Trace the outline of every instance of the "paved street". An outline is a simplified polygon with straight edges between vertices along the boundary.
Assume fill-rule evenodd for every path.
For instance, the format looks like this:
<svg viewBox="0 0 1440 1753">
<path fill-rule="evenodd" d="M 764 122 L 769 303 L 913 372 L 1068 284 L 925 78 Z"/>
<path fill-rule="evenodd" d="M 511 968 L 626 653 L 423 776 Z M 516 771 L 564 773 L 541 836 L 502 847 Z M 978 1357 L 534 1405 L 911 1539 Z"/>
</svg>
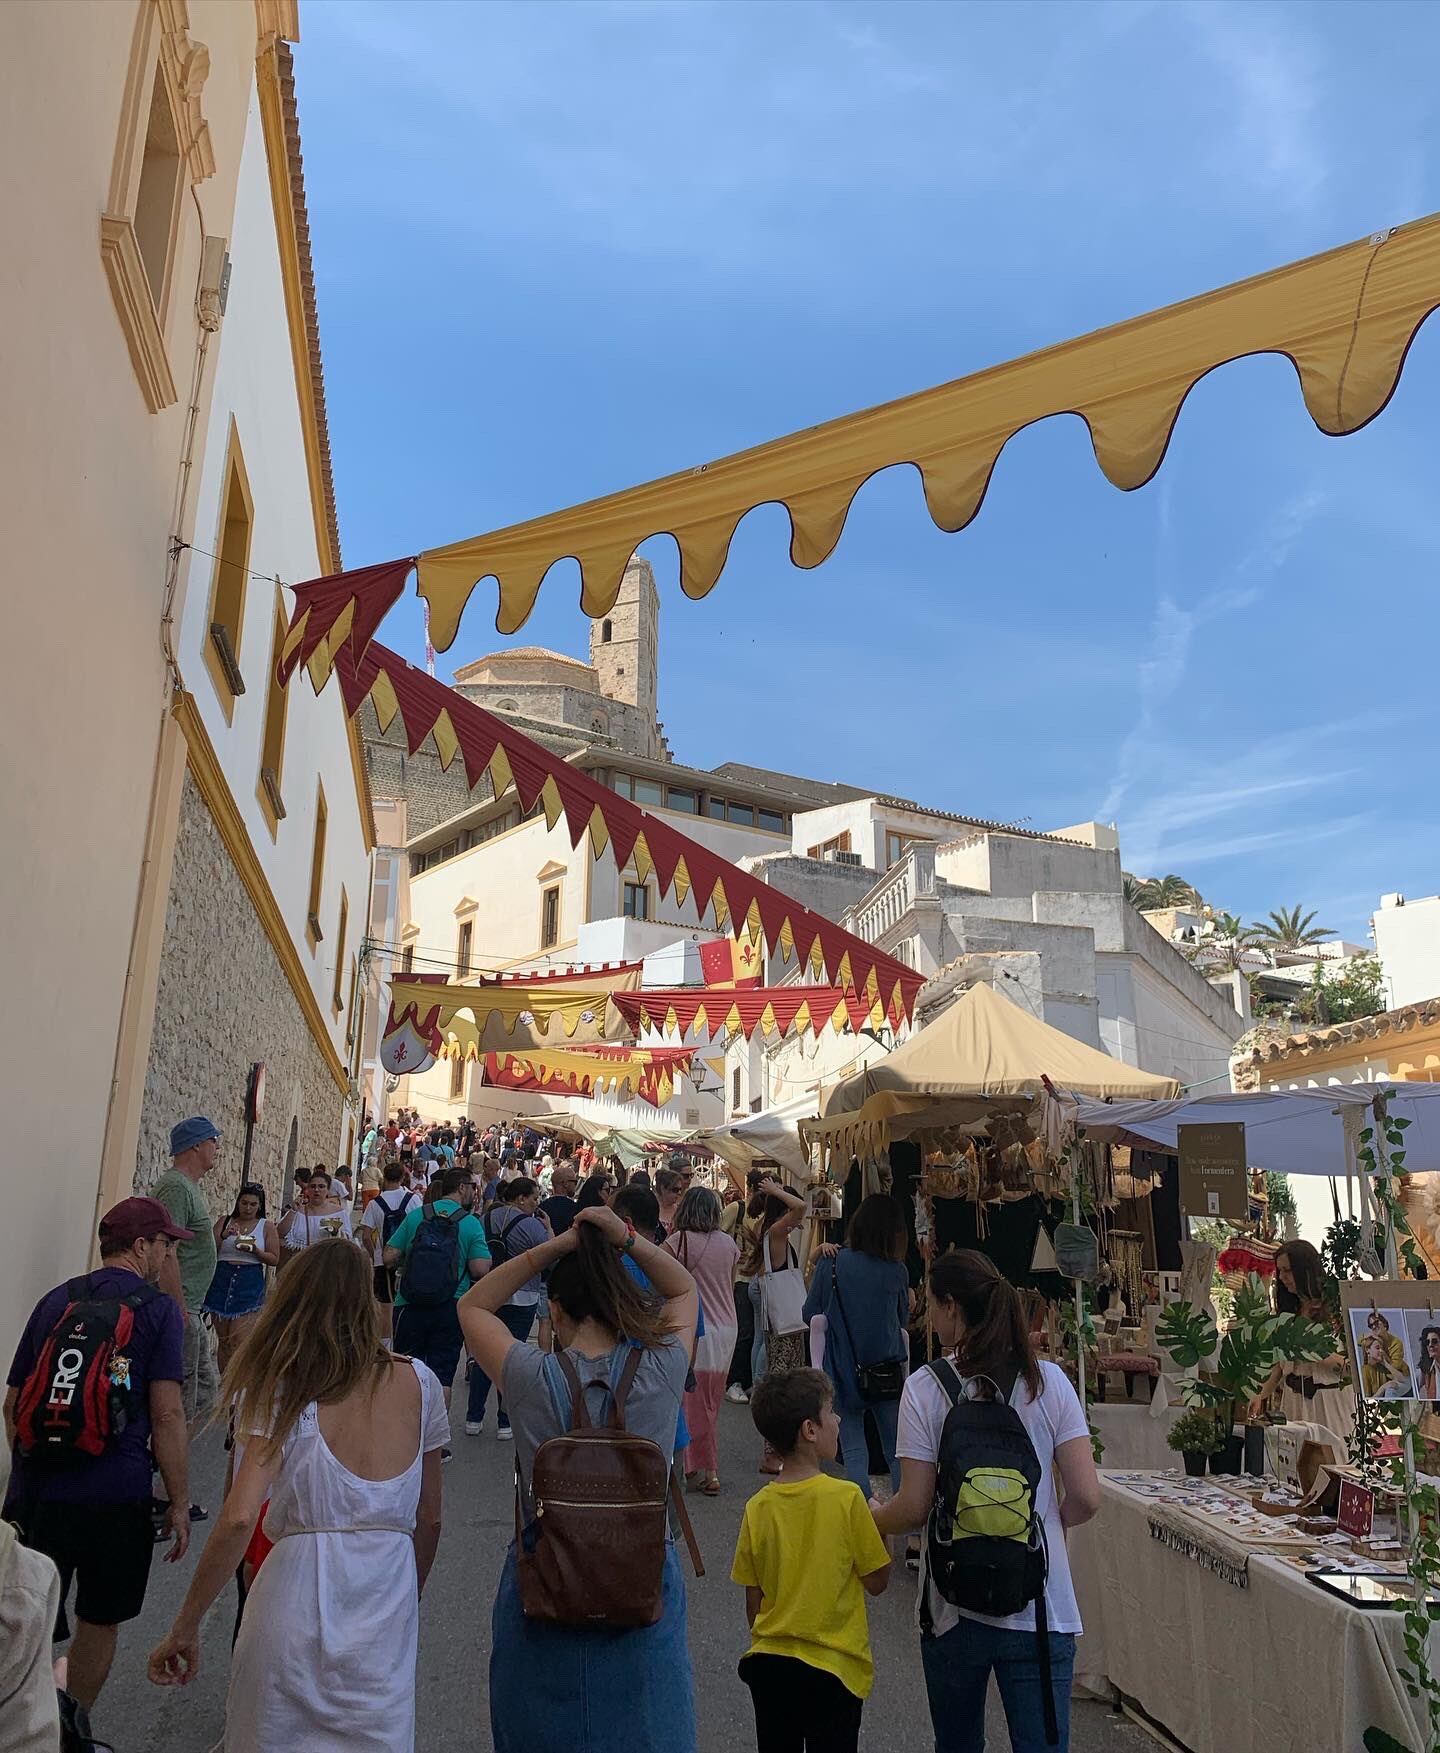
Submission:
<svg viewBox="0 0 1440 1753">
<path fill-rule="evenodd" d="M 491 1746 L 486 1696 L 490 1605 L 511 1524 L 511 1449 L 488 1432 L 481 1438 L 456 1437 L 454 1461 L 445 1470 L 445 1525 L 439 1555 L 423 1605 L 418 1675 L 419 1744 L 429 1753 L 485 1753 Z M 698 1582 L 690 1578 L 690 1643 L 695 1666 L 701 1753 L 754 1747 L 749 1697 L 734 1672 L 746 1644 L 741 1596 L 728 1577 L 740 1506 L 756 1485 L 757 1442 L 746 1409 L 726 1405 L 721 1418 L 725 1492 L 719 1500 L 689 1499 L 709 1574 Z M 183 1695 L 152 1688 L 144 1678 L 144 1656 L 167 1625 L 190 1574 L 193 1556 L 177 1569 L 155 1564 L 145 1617 L 124 1632 L 113 1677 L 97 1713 L 95 1729 L 124 1753 L 196 1753 L 213 1745 L 221 1734 L 233 1597 L 228 1593 L 207 1624 L 202 1675 Z M 869 1753 L 924 1753 L 932 1746 L 912 1616 L 913 1594 L 908 1573 L 901 1573 L 885 1597 L 869 1604 L 878 1683 L 866 1710 L 862 1746 Z M 1153 1743 L 1101 1705 L 1077 1705 L 1072 1742 L 1075 1753 L 1126 1753 Z M 219 1501 L 220 1445 L 208 1436 L 195 1466 L 197 1486 L 207 1506 Z M 1008 1747 L 997 1701 L 991 1696 L 991 1747 Z M 377 1668 L 385 1663 L 385 1650 L 376 1649 Z"/>
</svg>

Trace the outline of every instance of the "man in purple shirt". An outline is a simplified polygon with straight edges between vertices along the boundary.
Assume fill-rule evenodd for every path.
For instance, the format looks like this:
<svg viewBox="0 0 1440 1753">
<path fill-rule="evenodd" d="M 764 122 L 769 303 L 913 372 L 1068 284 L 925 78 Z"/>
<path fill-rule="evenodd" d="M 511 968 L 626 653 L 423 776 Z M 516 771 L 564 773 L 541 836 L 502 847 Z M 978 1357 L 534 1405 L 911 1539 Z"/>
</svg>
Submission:
<svg viewBox="0 0 1440 1753">
<path fill-rule="evenodd" d="M 152 1465 L 159 1466 L 171 1505 L 164 1530 L 173 1542 L 166 1561 L 181 1559 L 189 1543 L 188 1445 L 183 1400 L 183 1321 L 178 1303 L 161 1293 L 136 1306 L 127 1350 L 130 1414 L 124 1429 L 111 1436 L 102 1454 L 55 1466 L 17 1454 L 4 1514 L 18 1525 L 24 1544 L 51 1557 L 60 1573 L 62 1603 L 54 1634 L 57 1643 L 70 1635 L 63 1603 L 75 1581 L 75 1629 L 69 1652 L 68 1690 L 87 1710 L 91 1710 L 113 1664 L 119 1625 L 142 1611 L 155 1539 L 151 1518 Z M 19 1395 L 51 1333 L 71 1302 L 127 1298 L 156 1285 L 177 1241 L 191 1238 L 156 1200 L 136 1197 L 122 1201 L 102 1218 L 99 1230 L 101 1268 L 52 1290 L 34 1307 L 9 1368 L 3 1411 L 7 1443 L 14 1446 Z"/>
</svg>

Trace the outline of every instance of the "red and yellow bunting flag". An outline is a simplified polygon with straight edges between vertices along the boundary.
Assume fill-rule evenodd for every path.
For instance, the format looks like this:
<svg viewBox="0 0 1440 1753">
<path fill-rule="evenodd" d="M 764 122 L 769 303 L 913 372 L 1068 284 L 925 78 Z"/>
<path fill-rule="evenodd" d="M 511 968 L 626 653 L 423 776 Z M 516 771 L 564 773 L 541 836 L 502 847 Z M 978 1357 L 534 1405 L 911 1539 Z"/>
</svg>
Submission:
<svg viewBox="0 0 1440 1753">
<path fill-rule="evenodd" d="M 758 1031 L 765 1037 L 810 1031 L 818 1034 L 828 1027 L 838 1033 L 886 1021 L 878 1002 L 867 1003 L 852 991 L 833 986 L 798 985 L 742 990 L 719 988 L 644 989 L 612 995 L 612 1007 L 634 1031 L 646 1028 L 665 1033 L 743 1036 L 748 1040 Z"/>
<path fill-rule="evenodd" d="M 676 1080 L 689 1072 L 694 1052 L 687 1048 L 625 1048 L 570 1052 L 542 1050 L 523 1053 L 490 1053 L 483 1056 L 485 1082 L 497 1087 L 557 1095 L 627 1094 L 656 1107 L 664 1107 L 674 1096 Z"/>
<path fill-rule="evenodd" d="M 488 775 L 497 798 L 513 785 L 524 810 L 541 805 L 552 830 L 563 822 L 573 847 L 588 834 L 595 857 L 610 847 L 620 867 L 633 860 L 641 881 L 653 873 L 661 896 L 693 897 L 701 920 L 713 915 L 716 928 L 753 947 L 765 945 L 786 964 L 796 958 L 813 978 L 850 990 L 893 1025 L 909 1015 L 923 976 L 662 821 L 479 706 L 374 642 L 356 659 L 347 641 L 331 654 L 348 713 L 353 717 L 367 699 L 373 703 L 382 731 L 399 717 L 412 757 L 430 737 L 444 768 L 459 757 L 472 788 Z M 503 984 L 486 989 L 500 996 L 520 988 Z M 538 981 L 525 987 L 536 993 L 557 982 Z"/>
</svg>

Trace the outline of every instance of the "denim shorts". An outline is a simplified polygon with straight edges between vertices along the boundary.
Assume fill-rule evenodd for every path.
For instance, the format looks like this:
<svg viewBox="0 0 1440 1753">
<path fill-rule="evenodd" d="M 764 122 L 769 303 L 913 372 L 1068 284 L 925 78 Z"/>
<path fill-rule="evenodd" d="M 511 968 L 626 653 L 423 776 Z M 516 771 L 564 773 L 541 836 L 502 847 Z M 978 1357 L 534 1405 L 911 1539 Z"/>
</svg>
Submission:
<svg viewBox="0 0 1440 1753">
<path fill-rule="evenodd" d="M 264 1266 L 259 1263 L 221 1261 L 217 1265 L 202 1307 L 203 1312 L 221 1319 L 233 1319 L 256 1312 L 264 1303 L 266 1291 Z"/>
</svg>

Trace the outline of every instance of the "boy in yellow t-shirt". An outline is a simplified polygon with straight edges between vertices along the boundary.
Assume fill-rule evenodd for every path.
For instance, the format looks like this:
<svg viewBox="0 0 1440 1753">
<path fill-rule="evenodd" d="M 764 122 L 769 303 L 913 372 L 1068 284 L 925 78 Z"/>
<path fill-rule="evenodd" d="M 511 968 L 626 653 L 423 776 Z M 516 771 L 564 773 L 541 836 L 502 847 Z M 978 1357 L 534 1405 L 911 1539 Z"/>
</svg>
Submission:
<svg viewBox="0 0 1440 1753">
<path fill-rule="evenodd" d="M 827 1377 L 815 1369 L 796 1369 L 767 1375 L 754 1389 L 750 1410 L 757 1429 L 783 1461 L 780 1476 L 748 1501 L 732 1567 L 732 1581 L 744 1585 L 752 1643 L 738 1670 L 753 1695 L 759 1753 L 856 1753 L 863 1705 L 874 1680 L 863 1594 L 880 1595 L 888 1583 L 891 1559 L 858 1486 L 822 1473 L 820 1463 L 836 1459 L 840 1427 Z"/>
</svg>

